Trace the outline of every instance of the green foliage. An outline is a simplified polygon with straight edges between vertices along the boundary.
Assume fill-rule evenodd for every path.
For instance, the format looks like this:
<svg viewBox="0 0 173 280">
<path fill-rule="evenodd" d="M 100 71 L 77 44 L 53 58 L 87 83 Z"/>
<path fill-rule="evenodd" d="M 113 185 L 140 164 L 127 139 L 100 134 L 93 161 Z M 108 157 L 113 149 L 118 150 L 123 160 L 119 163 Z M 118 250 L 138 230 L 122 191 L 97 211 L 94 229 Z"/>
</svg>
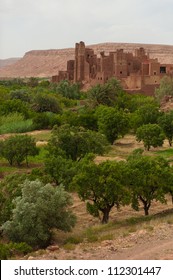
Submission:
<svg viewBox="0 0 173 280">
<path fill-rule="evenodd" d="M 154 97 L 142 95 L 143 94 L 132 94 L 134 95 L 130 95 L 129 102 L 127 104 L 127 110 L 128 108 L 130 112 L 134 112 L 140 108 L 144 106 L 151 105 L 154 107 L 158 107 L 159 105 L 159 104 Z"/>
<path fill-rule="evenodd" d="M 43 80 L 39 82 L 38 86 L 42 88 L 48 88 L 50 85 L 50 81 L 48 80 Z"/>
<path fill-rule="evenodd" d="M 86 154 L 91 153 L 99 154 L 101 155 L 107 150 L 108 144 L 106 140 L 105 136 L 97 132 L 83 129 L 84 128 L 74 127 L 70 127 L 69 125 L 65 125 L 60 127 L 55 127 L 52 132 L 52 136 L 49 142 L 48 146 L 48 150 L 51 156 L 52 155 L 58 155 L 60 154 L 60 150 L 63 151 L 63 156 L 64 154 L 66 158 L 71 159 L 74 161 L 78 161 L 86 155 Z"/>
<path fill-rule="evenodd" d="M 99 84 L 91 88 L 88 93 L 88 97 L 90 101 L 90 105 L 91 105 L 94 107 L 101 105 L 114 106 L 117 99 L 118 95 L 122 93 L 123 90 L 121 85 L 119 81 L 113 78 L 106 83 L 102 85 Z"/>
<path fill-rule="evenodd" d="M 21 195 L 21 186 L 20 184 L 26 179 L 26 175 L 24 174 L 13 174 L 5 177 L 0 183 L 0 224 L 4 223 L 5 222 L 10 219 L 11 219 L 12 213 L 12 211 L 14 207 L 13 199 Z"/>
<path fill-rule="evenodd" d="M 79 196 L 82 200 L 87 201 L 87 209 L 89 213 L 95 216 L 99 216 L 100 211 L 103 214 L 102 223 L 107 223 L 109 219 L 109 214 L 112 208 L 116 206 L 118 210 L 120 206 L 130 203 L 130 195 L 128 190 L 126 186 L 126 164 L 123 162 L 110 161 L 106 161 L 98 165 L 93 162 L 88 162 L 82 166 L 79 173 L 73 178 L 73 183 L 76 187 Z"/>
<path fill-rule="evenodd" d="M 170 159 L 168 158 L 172 159 L 173 157 L 173 149 L 171 148 L 167 148 L 169 149 L 160 150 L 156 151 L 155 154 L 161 156 L 165 158 L 167 158 Z"/>
<path fill-rule="evenodd" d="M 65 241 L 64 244 L 77 244 L 82 243 L 83 239 L 81 236 L 72 236 L 68 237 Z"/>
<path fill-rule="evenodd" d="M 57 93 L 61 94 L 64 97 L 70 99 L 80 99 L 81 94 L 80 91 L 80 85 L 76 83 L 71 83 L 67 80 L 66 80 L 59 82 L 56 88 Z"/>
<path fill-rule="evenodd" d="M 24 80 L 19 78 L 15 78 L 13 79 L 5 80 L 1 80 L 0 83 L 0 85 L 2 85 L 6 87 L 7 88 L 13 89 L 13 90 L 17 89 L 21 89 L 20 88 L 25 86 L 26 84 Z"/>
<path fill-rule="evenodd" d="M 33 88 L 38 86 L 39 81 L 38 78 L 32 77 L 30 77 L 27 82 L 27 84 L 29 87 L 33 87 Z"/>
<path fill-rule="evenodd" d="M 16 206 L 13 212 L 12 220 L 7 222 L 2 225 L 2 229 L 5 235 L 7 235 L 9 239 L 15 242 L 25 242 L 32 246 L 45 247 L 50 243 L 52 231 L 54 228 L 65 231 L 70 231 L 75 224 L 75 217 L 67 207 L 71 205 L 71 198 L 62 186 L 54 187 L 50 184 L 44 185 L 38 180 L 34 181 L 30 181 L 26 180 L 22 185 L 22 196 L 15 199 Z"/>
<path fill-rule="evenodd" d="M 36 93 L 36 94 L 33 99 L 33 103 L 32 106 L 33 110 L 40 113 L 43 112 L 61 113 L 61 108 L 59 103 L 58 102 L 57 98 L 52 95 L 44 93 Z"/>
<path fill-rule="evenodd" d="M 0 84 L 0 104 L 4 102 L 5 100 L 9 99 L 10 95 L 9 93 L 9 89 L 4 86 Z"/>
<path fill-rule="evenodd" d="M 7 116 L 8 114 L 15 113 L 19 113 L 23 115 L 25 119 L 29 118 L 29 113 L 30 115 L 28 104 L 18 99 L 14 99 L 12 100 L 8 100 L 4 101 L 1 105 L 0 103 L 0 113 L 1 117 L 3 115 Z"/>
<path fill-rule="evenodd" d="M 159 124 L 163 130 L 165 135 L 169 142 L 169 145 L 172 146 L 173 134 L 173 111 L 169 111 L 171 112 L 164 113 L 159 119 Z"/>
<path fill-rule="evenodd" d="M 85 237 L 87 241 L 87 242 L 92 243 L 93 241 L 93 243 L 98 241 L 98 236 L 90 226 L 89 229 L 88 227 L 85 233 Z"/>
<path fill-rule="evenodd" d="M 166 202 L 165 198 L 165 194 L 168 190 L 168 184 L 169 186 L 173 183 L 169 181 L 172 177 L 172 173 L 167 161 L 160 157 L 153 158 L 155 157 L 144 156 L 137 154 L 132 157 L 129 157 L 128 162 L 128 182 L 131 189 L 133 198 L 132 201 L 132 206 L 135 210 L 139 210 L 139 201 L 141 201 L 143 205 L 144 209 L 145 215 L 149 215 L 149 210 L 151 203 L 154 199 L 163 203 Z"/>
<path fill-rule="evenodd" d="M 155 147 L 162 146 L 165 138 L 165 136 L 160 126 L 156 124 L 145 124 L 147 125 L 143 125 L 137 129 L 136 134 L 136 139 L 138 142 L 143 141 L 145 149 L 146 148 L 149 152 L 149 150 L 151 146 Z"/>
<path fill-rule="evenodd" d="M 48 175 L 50 174 L 45 173 L 45 169 L 42 167 L 38 168 L 33 168 L 30 174 L 27 175 L 28 180 L 33 181 L 35 181 L 37 179 L 41 180 L 41 181 L 43 184 L 54 183 L 54 182 L 51 176 Z"/>
<path fill-rule="evenodd" d="M 150 124 L 154 124 L 158 123 L 158 120 L 159 118 L 162 114 L 159 109 L 159 108 L 156 104 L 152 104 L 153 103 L 149 104 L 145 104 L 138 109 L 132 114 L 131 119 L 131 124 L 132 128 L 136 131 L 137 128 L 143 125 Z"/>
<path fill-rule="evenodd" d="M 19 167 L 24 160 L 25 160 L 27 165 L 28 165 L 28 156 L 30 155 L 34 156 L 34 155 L 38 154 L 38 150 L 36 147 L 35 139 L 30 136 L 26 135 L 17 135 L 15 136 L 10 136 L 9 138 L 2 142 L 0 146 L 1 148 L 0 152 L 1 156 L 8 160 L 11 166 L 12 165 L 16 163 Z"/>
<path fill-rule="evenodd" d="M 64 110 L 62 114 L 59 118 L 61 126 L 62 125 L 67 124 L 71 126 L 78 126 L 78 116 L 77 112 L 75 112 L 71 110 Z"/>
<path fill-rule="evenodd" d="M 10 91 L 10 98 L 13 99 L 18 99 L 24 102 L 30 102 L 31 100 L 31 95 L 27 89 L 18 89 Z"/>
<path fill-rule="evenodd" d="M 68 124 L 71 126 L 76 126 L 83 127 L 86 129 L 92 130 L 96 130 L 98 129 L 97 122 L 97 118 L 94 110 L 87 108 L 83 108 L 77 111 L 73 111 L 69 110 L 68 111 L 64 111 L 60 118 L 62 124 Z"/>
<path fill-rule="evenodd" d="M 33 123 L 31 119 L 29 119 L 25 120 L 22 114 L 18 113 L 11 113 L 6 116 L 1 116 L 0 119 L 0 134 L 15 133 L 23 133 L 29 131 L 31 131 L 33 128 Z"/>
<path fill-rule="evenodd" d="M 96 115 L 98 119 L 98 125 L 99 131 L 105 135 L 110 143 L 113 144 L 116 139 L 118 139 L 119 136 L 123 137 L 129 130 L 129 114 L 123 111 L 124 110 L 119 110 L 115 108 L 104 106 L 99 106 L 96 110 Z"/>
<path fill-rule="evenodd" d="M 78 117 L 78 122 L 77 120 L 78 126 L 81 126 L 85 128 L 86 129 L 92 130 L 96 130 L 97 132 L 98 127 L 97 122 L 97 118 L 95 114 L 95 111 L 91 109 L 87 108 L 85 108 L 80 111 L 79 110 Z"/>
<path fill-rule="evenodd" d="M 50 124 L 48 115 L 45 113 L 38 113 L 34 116 L 33 121 L 33 128 L 36 129 L 45 129 L 49 128 L 49 124 Z"/>
<path fill-rule="evenodd" d="M 165 96 L 173 96 L 173 78 L 168 76 L 164 76 L 161 81 L 160 84 L 159 89 L 158 87 L 155 91 L 155 95 L 156 97 L 159 101 Z"/>
<path fill-rule="evenodd" d="M 70 127 L 69 125 L 65 125 L 58 128 L 56 126 L 52 132 L 52 136 L 48 144 L 48 154 L 45 160 L 45 170 L 47 174 L 51 175 L 51 176 L 57 184 L 63 183 L 64 186 L 68 189 L 73 177 L 75 176 L 79 167 L 78 163 L 84 159 L 88 154 L 92 153 L 99 154 L 103 154 L 108 148 L 108 144 L 105 137 L 99 133 L 94 131 L 85 130 L 78 127 Z"/>
<path fill-rule="evenodd" d="M 44 129 L 48 129 L 53 128 L 54 125 L 56 125 L 60 126 L 61 124 L 61 116 L 51 112 L 45 112 L 41 113 L 37 113 L 33 118 L 33 129 L 35 130 Z"/>
<path fill-rule="evenodd" d="M 76 175 L 77 169 L 77 163 L 60 155 L 56 155 L 56 156 L 50 154 L 50 155 L 47 156 L 45 160 L 45 172 L 51 176 L 56 183 L 57 184 L 62 184 L 64 185 L 66 189 L 68 189 L 73 177 Z"/>
<path fill-rule="evenodd" d="M 7 260 L 16 255 L 17 253 L 17 255 L 26 254 L 30 252 L 31 252 L 32 247 L 23 242 L 19 243 L 15 243 L 11 242 L 8 244 L 4 244 L 0 243 L 0 259 L 3 260 Z"/>
</svg>

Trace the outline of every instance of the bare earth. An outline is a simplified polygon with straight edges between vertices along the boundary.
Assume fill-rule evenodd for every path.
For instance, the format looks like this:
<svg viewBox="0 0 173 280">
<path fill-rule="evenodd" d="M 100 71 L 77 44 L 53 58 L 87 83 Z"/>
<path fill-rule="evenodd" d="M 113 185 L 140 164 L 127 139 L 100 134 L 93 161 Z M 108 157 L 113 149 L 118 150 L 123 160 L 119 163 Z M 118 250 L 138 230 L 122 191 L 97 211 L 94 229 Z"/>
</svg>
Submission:
<svg viewBox="0 0 173 280">
<path fill-rule="evenodd" d="M 113 229 L 107 236 L 111 234 L 112 238 L 111 240 L 105 238 L 103 241 L 98 241 L 90 243 L 86 241 L 76 245 L 74 247 L 65 249 L 61 246 L 58 245 L 58 242 L 49 247 L 45 250 L 38 251 L 26 257 L 25 259 L 35 260 L 33 259 L 44 260 L 46 259 L 53 260 L 57 259 L 62 260 L 69 260 L 73 259 L 84 260 L 138 260 L 142 259 L 145 260 L 151 259 L 152 260 L 173 260 L 173 223 L 163 222 L 159 222 L 156 218 L 156 221 L 148 221 L 143 224 L 136 227 L 136 232 L 134 228 L 127 232 L 125 227 L 120 231 Z M 78 213 L 78 221 L 73 233 L 77 233 L 82 229 L 86 229 L 89 225 L 95 227 L 99 226 L 99 221 L 87 214 L 84 205 L 75 194 L 73 195 L 74 199 L 73 211 Z M 142 208 L 138 214 L 129 207 L 125 207 L 119 212 L 113 210 L 109 221 L 116 224 L 116 220 L 138 215 L 142 215 Z M 157 216 L 158 210 L 162 211 L 169 208 L 170 213 L 172 216 L 173 212 L 171 201 L 169 200 L 167 205 L 161 205 L 156 203 L 150 213 Z"/>
<path fill-rule="evenodd" d="M 56 260 L 54 259 L 65 260 L 75 259 L 82 260 L 141 260 L 139 259 L 148 260 L 173 260 L 173 225 L 163 225 L 162 227 L 158 228 L 150 234 L 145 230 L 141 230 L 136 233 L 132 233 L 126 238 L 119 238 L 116 240 L 105 240 L 98 244 L 94 243 L 78 245 L 75 246 L 75 249 L 71 250 L 67 250 L 60 248 L 56 245 L 51 247 L 41 254 L 40 254 L 39 250 L 35 255 L 37 256 L 30 256 L 25 259 L 35 260 L 33 259 L 41 260 Z"/>
<path fill-rule="evenodd" d="M 119 238 L 116 240 L 105 240 L 98 244 L 94 243 L 78 245 L 75 246 L 75 249 L 71 250 L 66 250 L 59 247 L 55 245 L 52 249 L 47 249 L 42 255 L 38 250 L 36 256 L 30 256 L 26 259 L 38 259 L 42 260 L 47 259 L 52 260 L 54 259 L 65 260 L 71 259 L 88 260 L 138 260 L 142 259 L 145 260 L 151 259 L 152 260 L 173 260 L 173 225 L 168 225 L 164 224 L 160 228 L 155 229 L 151 234 L 144 230 L 140 230 L 137 232 L 131 234 L 125 238 Z"/>
</svg>

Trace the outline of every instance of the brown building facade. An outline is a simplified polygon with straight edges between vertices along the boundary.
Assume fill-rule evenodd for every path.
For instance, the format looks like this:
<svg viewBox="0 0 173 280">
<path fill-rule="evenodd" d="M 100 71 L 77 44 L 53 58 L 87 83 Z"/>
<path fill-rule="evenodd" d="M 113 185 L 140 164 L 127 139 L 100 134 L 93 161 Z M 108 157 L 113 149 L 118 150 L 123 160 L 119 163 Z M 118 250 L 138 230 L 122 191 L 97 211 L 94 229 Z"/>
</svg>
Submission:
<svg viewBox="0 0 173 280">
<path fill-rule="evenodd" d="M 173 75 L 173 65 L 163 64 L 165 65 L 160 64 L 157 59 L 150 59 L 148 53 L 147 55 L 144 48 L 136 49 L 134 53 L 124 52 L 124 49 L 119 49 L 115 52 L 111 52 L 107 55 L 102 51 L 98 57 L 92 49 L 85 47 L 84 42 L 76 43 L 75 50 L 75 60 L 69 60 L 67 63 L 67 71 L 60 71 L 58 75 L 52 77 L 52 82 L 58 82 L 66 79 L 73 82 L 77 82 L 84 86 L 88 84 L 92 86 L 98 84 L 104 84 L 109 79 L 114 77 L 120 80 L 122 84 L 124 89 L 131 92 L 135 91 L 142 92 L 148 94 L 153 94 L 156 87 L 158 87 L 160 83 L 161 78 L 165 75 Z"/>
</svg>

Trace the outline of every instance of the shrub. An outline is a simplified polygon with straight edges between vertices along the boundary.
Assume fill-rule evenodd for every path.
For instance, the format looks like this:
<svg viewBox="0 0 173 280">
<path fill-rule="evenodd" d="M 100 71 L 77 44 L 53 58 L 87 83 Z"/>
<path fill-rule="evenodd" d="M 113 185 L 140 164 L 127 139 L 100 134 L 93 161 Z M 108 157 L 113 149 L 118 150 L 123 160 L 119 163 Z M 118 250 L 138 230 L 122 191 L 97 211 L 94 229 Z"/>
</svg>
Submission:
<svg viewBox="0 0 173 280">
<path fill-rule="evenodd" d="M 2 244 L 1 242 L 0 247 L 0 259 L 2 260 L 6 260 L 12 257 L 17 254 L 17 255 L 19 254 L 21 255 L 26 254 L 30 252 L 31 252 L 32 249 L 31 246 L 30 246 L 23 242 L 21 243 L 14 243 L 10 242 L 9 244 Z"/>
<path fill-rule="evenodd" d="M 29 131 L 31 131 L 33 127 L 33 124 L 31 119 L 25 120 L 23 116 L 19 113 L 12 113 L 5 116 L 1 116 L 0 123 L 0 134 L 13 133 L 23 133 Z"/>
<path fill-rule="evenodd" d="M 57 99 L 57 98 L 52 95 L 50 95 L 43 93 L 37 93 L 34 97 L 34 98 L 33 102 L 32 107 L 35 112 L 46 112 L 61 113 L 62 110 Z"/>
<path fill-rule="evenodd" d="M 50 242 L 52 234 L 52 230 L 55 228 L 64 231 L 70 231 L 75 224 L 75 217 L 67 207 L 72 204 L 70 195 L 66 192 L 62 186 L 54 187 L 49 184 L 44 185 L 38 180 L 34 181 L 30 181 L 26 180 L 22 185 L 22 196 L 17 198 L 15 201 L 16 206 L 13 212 L 12 220 L 7 222 L 2 225 L 2 229 L 5 235 L 7 235 L 10 240 L 14 242 L 25 242 L 29 245 L 39 247 L 43 247 L 47 246 Z"/>
<path fill-rule="evenodd" d="M 55 125 L 58 125 L 58 127 L 61 123 L 60 116 L 59 118 L 60 115 L 55 114 L 51 112 L 46 112 L 42 113 L 37 113 L 33 119 L 33 128 L 36 129 L 46 129 L 51 128 Z"/>
</svg>

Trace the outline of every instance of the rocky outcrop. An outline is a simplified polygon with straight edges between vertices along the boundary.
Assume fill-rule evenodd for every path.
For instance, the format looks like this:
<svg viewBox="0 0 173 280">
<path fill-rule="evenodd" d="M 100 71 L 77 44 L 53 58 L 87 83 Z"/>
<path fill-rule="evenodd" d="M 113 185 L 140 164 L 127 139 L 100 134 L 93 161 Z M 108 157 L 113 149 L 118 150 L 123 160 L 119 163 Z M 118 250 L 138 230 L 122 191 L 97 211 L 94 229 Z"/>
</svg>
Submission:
<svg viewBox="0 0 173 280">
<path fill-rule="evenodd" d="M 58 71 L 62 70 L 66 70 L 66 66 L 67 60 L 74 59 L 74 48 L 67 48 L 69 49 L 45 50 L 36 50 L 30 51 L 25 54 L 23 58 L 22 58 L 12 65 L 9 65 L 0 69 L 0 78 L 25 77 L 50 77 L 58 74 Z M 137 48 L 144 47 L 149 54 L 151 58 L 158 58 L 159 62 L 169 64 L 173 64 L 173 46 L 161 45 L 140 44 L 124 43 L 101 43 L 103 44 L 98 44 L 87 46 L 93 49 L 95 53 L 99 54 L 101 51 L 105 51 L 105 53 L 110 53 L 108 52 L 115 51 L 121 48 L 128 52 L 133 52 Z"/>
</svg>

